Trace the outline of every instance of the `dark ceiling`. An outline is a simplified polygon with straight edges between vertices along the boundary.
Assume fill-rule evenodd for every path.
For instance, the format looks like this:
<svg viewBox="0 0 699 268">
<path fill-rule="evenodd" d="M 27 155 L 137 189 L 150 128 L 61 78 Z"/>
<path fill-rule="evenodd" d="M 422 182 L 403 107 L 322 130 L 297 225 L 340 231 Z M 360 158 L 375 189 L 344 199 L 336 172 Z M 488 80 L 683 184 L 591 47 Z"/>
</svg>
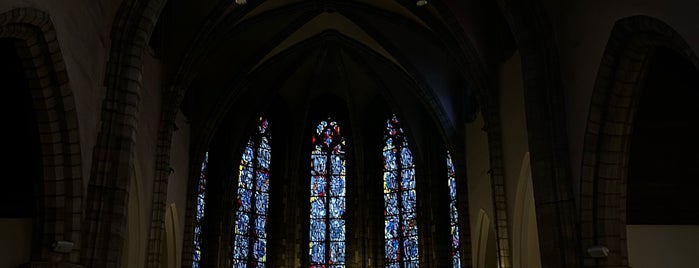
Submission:
<svg viewBox="0 0 699 268">
<path fill-rule="evenodd" d="M 473 1 L 466 5 L 453 1 L 447 1 L 438 6 L 432 3 L 418 8 L 413 1 L 339 1 L 321 0 L 299 1 L 282 0 L 250 1 L 245 5 L 238 5 L 231 1 L 196 1 L 170 0 L 159 21 L 151 41 L 157 55 L 163 62 L 173 87 L 183 88 L 185 92 L 181 108 L 192 124 L 196 136 L 197 124 L 223 117 L 235 106 L 237 112 L 249 111 L 248 117 L 255 117 L 264 111 L 264 100 L 279 98 L 292 109 L 308 109 L 306 100 L 320 95 L 331 94 L 344 99 L 351 112 L 371 103 L 374 98 L 383 98 L 398 115 L 428 118 L 441 128 L 440 132 L 447 138 L 472 117 L 476 109 L 473 85 L 468 78 L 474 75 L 490 76 L 490 67 L 502 57 L 503 51 L 512 50 L 514 44 L 510 37 L 507 45 L 487 46 L 502 36 L 511 36 L 504 23 L 491 23 L 502 19 L 492 1 Z M 485 71 L 481 74 L 472 74 L 466 65 L 477 65 Z M 473 47 L 478 55 L 468 55 L 462 49 L 467 46 Z M 463 28 L 453 23 L 465 24 Z"/>
</svg>

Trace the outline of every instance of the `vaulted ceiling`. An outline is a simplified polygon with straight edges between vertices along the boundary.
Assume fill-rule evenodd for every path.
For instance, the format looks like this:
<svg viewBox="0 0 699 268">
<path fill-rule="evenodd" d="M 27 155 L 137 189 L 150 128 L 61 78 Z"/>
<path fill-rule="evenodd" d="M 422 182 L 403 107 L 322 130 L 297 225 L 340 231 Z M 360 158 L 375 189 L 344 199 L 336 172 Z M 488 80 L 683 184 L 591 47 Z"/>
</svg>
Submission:
<svg viewBox="0 0 699 268">
<path fill-rule="evenodd" d="M 237 111 L 249 111 L 252 118 L 265 110 L 265 99 L 278 98 L 291 108 L 307 109 L 307 100 L 320 95 L 334 95 L 344 99 L 350 112 L 372 104 L 372 99 L 383 98 L 398 114 L 429 118 L 445 137 L 451 136 L 475 111 L 473 69 L 485 81 L 504 46 L 492 46 L 500 32 L 510 32 L 503 23 L 486 23 L 500 19 L 498 9 L 489 1 L 474 1 L 468 7 L 456 1 L 418 6 L 414 1 L 392 0 L 373 1 L 287 0 L 250 1 L 242 6 L 231 0 L 192 1 L 173 0 L 168 3 L 151 40 L 152 45 L 163 62 L 173 87 L 181 87 L 185 93 L 181 108 L 194 124 L 221 117 L 235 105 Z"/>
</svg>

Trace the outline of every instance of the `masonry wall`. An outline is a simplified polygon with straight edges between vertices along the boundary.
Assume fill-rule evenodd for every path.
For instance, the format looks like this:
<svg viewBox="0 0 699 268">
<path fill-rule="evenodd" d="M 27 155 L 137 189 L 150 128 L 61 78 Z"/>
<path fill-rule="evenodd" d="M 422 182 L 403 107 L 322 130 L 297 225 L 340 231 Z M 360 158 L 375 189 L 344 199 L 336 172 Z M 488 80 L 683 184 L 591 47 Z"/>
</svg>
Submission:
<svg viewBox="0 0 699 268">
<path fill-rule="evenodd" d="M 35 8 L 48 14 L 55 29 L 75 103 L 79 136 L 83 185 L 88 185 L 92 166 L 93 152 L 101 122 L 102 106 L 106 91 L 104 84 L 107 62 L 110 51 L 112 25 L 121 2 L 117 0 L 71 0 L 51 1 L 29 0 L 8 0 L 0 2 L 0 14 L 18 8 Z M 155 174 L 155 162 L 158 128 L 160 123 L 161 95 L 163 77 L 161 61 L 154 57 L 152 53 L 147 53 L 144 58 L 143 77 L 138 115 L 139 121 L 135 136 L 134 169 L 130 187 L 130 195 L 128 208 L 129 219 L 123 257 L 124 267 L 144 267 L 151 223 L 151 213 L 153 201 L 153 182 Z M 168 240 L 176 244 L 174 250 L 178 255 L 169 258 L 180 260 L 181 256 L 184 216 L 189 148 L 189 125 L 183 116 L 179 116 L 177 120 L 179 130 L 173 134 L 172 165 L 178 168 L 171 174 L 167 202 L 168 208 L 173 207 L 172 216 L 176 218 L 173 224 L 175 240 Z M 29 261 L 30 249 L 29 243 L 32 241 L 31 220 L 23 219 L 1 219 L 0 224 L 8 235 L 1 235 L 0 249 L 13 248 L 0 254 L 0 267 L 13 267 Z"/>
<path fill-rule="evenodd" d="M 47 13 L 50 17 L 52 25 L 55 30 L 62 60 L 65 65 L 68 81 L 67 87 L 71 90 L 74 100 L 78 126 L 80 159 L 76 159 L 72 164 L 79 164 L 81 168 L 73 177 L 81 177 L 83 185 L 87 185 L 92 161 L 93 150 L 96 140 L 100 119 L 102 102 L 106 90 L 103 86 L 106 62 L 108 57 L 109 47 L 109 33 L 120 1 L 102 0 L 98 1 L 84 0 L 49 1 L 27 0 L 6 0 L 0 2 L 0 14 L 4 14 L 18 8 L 33 8 Z M 0 255 L 0 267 L 15 267 L 29 261 L 31 244 L 35 239 L 32 234 L 32 222 L 28 219 L 1 219 L 0 224 L 4 234 L 0 234 L 3 251 Z M 55 103 L 51 102 L 47 108 L 51 109 Z M 60 203 L 55 206 L 62 208 Z M 73 206 L 82 205 L 77 203 Z M 86 187 L 81 190 L 85 191 Z"/>
<path fill-rule="evenodd" d="M 135 157 L 135 179 L 139 188 L 136 192 L 131 191 L 129 203 L 138 194 L 137 206 L 129 207 L 129 222 L 134 221 L 135 225 L 130 225 L 129 228 L 135 227 L 140 229 L 134 231 L 129 230 L 129 241 L 123 252 L 130 252 L 129 256 L 125 254 L 123 263 L 128 264 L 127 267 L 141 267 L 145 265 L 146 251 L 151 230 L 151 216 L 154 199 L 153 190 L 156 165 L 156 149 L 158 138 L 158 129 L 161 117 L 161 104 L 163 81 L 162 65 L 160 61 L 150 53 L 144 57 L 143 80 L 143 85 L 141 93 L 141 106 L 136 136 Z M 184 229 L 184 223 L 189 161 L 190 128 L 186 118 L 179 112 L 176 121 L 177 131 L 173 132 L 170 160 L 171 168 L 167 192 L 166 209 L 170 210 L 172 206 L 175 223 L 165 223 L 174 235 L 170 235 L 166 243 L 174 243 L 174 245 L 162 245 L 162 251 L 166 252 L 170 247 L 170 255 L 164 254 L 170 262 L 161 259 L 161 263 L 168 263 L 172 264 L 173 260 L 181 261 L 182 244 Z M 176 256 L 172 256 L 172 252 L 176 252 Z"/>
<path fill-rule="evenodd" d="M 168 206 L 174 206 L 175 212 L 173 216 L 175 223 L 173 227 L 174 239 L 168 241 L 168 243 L 174 243 L 174 249 L 176 256 L 168 256 L 168 259 L 172 259 L 175 263 L 175 267 L 181 267 L 183 243 L 184 232 L 191 232 L 184 228 L 185 224 L 185 211 L 187 198 L 187 187 L 189 170 L 190 156 L 189 152 L 190 146 L 190 126 L 183 114 L 181 112 L 177 114 L 176 124 L 179 129 L 173 133 L 170 162 L 172 166 L 176 168 L 172 174 L 168 183 L 167 198 L 167 202 Z"/>
<path fill-rule="evenodd" d="M 468 182 L 468 195 L 470 222 L 470 229 L 472 240 L 472 255 L 474 267 L 478 267 L 479 263 L 485 263 L 481 260 L 487 257 L 488 249 L 494 249 L 494 247 L 488 247 L 487 242 L 488 232 L 492 227 L 492 219 L 494 219 L 494 212 L 491 179 L 489 172 L 490 168 L 489 160 L 488 141 L 487 133 L 482 130 L 484 123 L 481 115 L 479 114 L 476 120 L 466 125 L 466 166 Z M 483 224 L 491 225 L 485 228 L 481 228 Z M 497 253 L 491 252 L 490 257 Z"/>
<path fill-rule="evenodd" d="M 67 70 L 69 82 L 74 95 L 79 127 L 82 162 L 83 178 L 89 178 L 93 151 L 100 121 L 101 108 L 106 90 L 104 86 L 105 67 L 108 58 L 110 41 L 109 35 L 120 1 L 108 0 L 70 0 L 52 1 L 30 0 L 5 0 L 0 2 L 0 14 L 16 8 L 36 8 L 49 14 L 54 25 Z M 87 179 L 83 182 L 87 185 Z"/>
<path fill-rule="evenodd" d="M 561 1 L 543 0 L 555 34 L 560 58 L 561 72 L 565 90 L 570 156 L 572 175 L 575 181 L 574 186 L 577 194 L 581 169 L 584 139 L 592 93 L 607 42 L 615 22 L 623 18 L 635 15 L 644 15 L 656 18 L 666 23 L 676 31 L 684 38 L 695 53 L 699 50 L 699 24 L 696 19 L 696 10 L 699 10 L 699 2 L 695 1 L 672 0 L 666 1 L 636 1 L 632 0 L 610 1 Z"/>
<path fill-rule="evenodd" d="M 0 249 L 3 249 L 0 253 L 0 268 L 15 268 L 19 265 L 25 263 L 29 260 L 31 252 L 32 230 L 32 220 L 28 219 L 0 218 Z"/>
<path fill-rule="evenodd" d="M 699 226 L 693 225 L 627 225 L 627 235 L 629 258 L 629 266 L 633 268 L 674 267 L 695 267 L 697 264 L 697 256 L 699 256 L 699 247 L 696 245 L 699 240 Z"/>
<path fill-rule="evenodd" d="M 524 103 L 524 95 L 521 58 L 519 53 L 515 53 L 512 57 L 501 65 L 499 74 L 500 106 L 501 121 L 503 137 L 502 144 L 503 149 L 504 173 L 506 188 L 509 233 L 513 267 L 540 267 L 538 235 L 536 220 L 535 202 L 532 187 L 530 164 L 528 154 L 529 149 Z"/>
</svg>

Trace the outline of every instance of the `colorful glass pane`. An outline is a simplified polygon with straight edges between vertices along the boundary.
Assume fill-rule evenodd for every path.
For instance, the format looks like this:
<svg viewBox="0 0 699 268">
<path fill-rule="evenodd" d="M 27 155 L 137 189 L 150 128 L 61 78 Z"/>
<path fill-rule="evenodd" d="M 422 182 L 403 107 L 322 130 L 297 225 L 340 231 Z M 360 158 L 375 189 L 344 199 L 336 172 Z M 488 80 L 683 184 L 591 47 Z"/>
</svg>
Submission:
<svg viewBox="0 0 699 268">
<path fill-rule="evenodd" d="M 319 123 L 312 138 L 310 190 L 310 219 L 309 242 L 309 268 L 345 267 L 345 224 L 344 215 L 346 210 L 345 189 L 345 154 L 344 149 L 345 141 L 340 131 L 340 126 L 331 119 Z"/>
<path fill-rule="evenodd" d="M 459 237 L 460 237 L 458 220 L 457 199 L 457 193 L 456 184 L 455 171 L 451 156 L 449 152 L 447 152 L 448 183 L 450 195 L 450 218 L 452 241 L 452 268 L 461 268 L 460 245 Z"/>
<path fill-rule="evenodd" d="M 197 204 L 195 214 L 194 232 L 193 243 L 193 255 L 192 268 L 199 268 L 201 259 L 202 227 L 203 217 L 204 219 L 205 203 L 206 189 L 208 158 L 208 152 L 206 152 L 204 156 L 201 167 L 200 172 L 200 177 L 198 181 L 197 188 Z"/>
<path fill-rule="evenodd" d="M 394 115 L 387 122 L 384 138 L 385 144 L 383 149 L 384 163 L 384 199 L 385 239 L 385 267 L 419 267 L 418 228 L 416 211 L 417 201 L 415 186 L 415 169 L 412 152 L 409 147 L 398 118 Z"/>
<path fill-rule="evenodd" d="M 232 267 L 266 267 L 266 237 L 267 214 L 269 202 L 269 188 L 271 152 L 271 138 L 267 120 L 261 117 L 258 122 L 258 129 L 249 140 L 243 152 L 240 168 L 233 215 L 235 222 L 232 228 Z"/>
</svg>

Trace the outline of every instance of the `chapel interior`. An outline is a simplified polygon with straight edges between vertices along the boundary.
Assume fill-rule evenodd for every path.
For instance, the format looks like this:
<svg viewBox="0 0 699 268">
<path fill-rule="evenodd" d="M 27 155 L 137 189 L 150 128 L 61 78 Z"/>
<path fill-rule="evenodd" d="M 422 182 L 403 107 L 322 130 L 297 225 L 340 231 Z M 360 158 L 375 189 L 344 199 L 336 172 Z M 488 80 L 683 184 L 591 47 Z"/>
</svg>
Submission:
<svg viewBox="0 0 699 268">
<path fill-rule="evenodd" d="M 284 267 L 339 268 L 348 267 L 619 268 L 699 267 L 699 1 L 675 0 L 558 1 L 535 0 L 0 0 L 0 114 L 5 125 L 0 198 L 0 268 L 115 268 Z"/>
</svg>

